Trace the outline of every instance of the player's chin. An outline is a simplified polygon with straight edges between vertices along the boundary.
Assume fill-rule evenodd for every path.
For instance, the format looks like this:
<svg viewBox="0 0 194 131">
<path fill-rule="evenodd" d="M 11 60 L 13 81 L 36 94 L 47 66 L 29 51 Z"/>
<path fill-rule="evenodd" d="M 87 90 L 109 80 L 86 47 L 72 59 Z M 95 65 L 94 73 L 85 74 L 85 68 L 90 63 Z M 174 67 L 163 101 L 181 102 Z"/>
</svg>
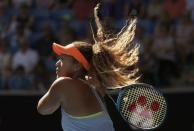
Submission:
<svg viewBox="0 0 194 131">
<path fill-rule="evenodd" d="M 57 78 L 67 76 L 65 73 L 58 71 L 56 71 Z"/>
</svg>

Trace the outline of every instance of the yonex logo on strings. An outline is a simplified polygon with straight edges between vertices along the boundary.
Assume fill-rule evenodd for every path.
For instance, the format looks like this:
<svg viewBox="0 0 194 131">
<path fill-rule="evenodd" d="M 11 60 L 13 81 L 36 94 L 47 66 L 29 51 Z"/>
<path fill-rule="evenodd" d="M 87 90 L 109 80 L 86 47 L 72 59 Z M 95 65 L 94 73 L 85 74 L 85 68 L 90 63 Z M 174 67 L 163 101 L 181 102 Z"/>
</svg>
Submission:
<svg viewBox="0 0 194 131">
<path fill-rule="evenodd" d="M 136 113 L 142 117 L 147 118 L 151 117 L 150 111 L 152 111 L 152 113 L 157 111 L 160 109 L 160 105 L 159 102 L 155 101 L 152 101 L 150 105 L 149 106 L 149 102 L 148 102 L 146 97 L 144 96 L 140 96 L 137 98 L 138 99 L 129 104 L 128 109 L 130 112 L 135 113 Z"/>
</svg>

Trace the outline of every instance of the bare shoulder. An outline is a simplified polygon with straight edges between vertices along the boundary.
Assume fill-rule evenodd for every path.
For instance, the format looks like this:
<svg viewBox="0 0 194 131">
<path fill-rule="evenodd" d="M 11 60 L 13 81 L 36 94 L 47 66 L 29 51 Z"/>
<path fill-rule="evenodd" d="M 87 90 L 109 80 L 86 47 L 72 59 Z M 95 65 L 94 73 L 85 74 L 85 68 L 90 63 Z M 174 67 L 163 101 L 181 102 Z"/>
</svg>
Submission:
<svg viewBox="0 0 194 131">
<path fill-rule="evenodd" d="M 70 95 L 72 91 L 73 94 L 74 93 L 79 93 L 77 92 L 81 93 L 82 91 L 86 91 L 90 88 L 88 88 L 89 86 L 83 82 L 82 81 L 73 79 L 69 77 L 61 77 L 57 79 L 56 79 L 51 86 L 53 89 L 54 87 L 56 91 L 57 90 L 63 94 L 63 95 L 67 94 L 65 95 Z"/>
<path fill-rule="evenodd" d="M 61 77 L 57 78 L 53 83 L 52 86 L 54 86 L 59 87 L 59 88 L 64 86 L 64 84 L 67 85 L 65 84 L 70 84 L 72 82 L 72 78 L 68 77 Z"/>
<path fill-rule="evenodd" d="M 73 79 L 69 77 L 61 77 L 57 78 L 53 83 L 52 82 L 51 89 L 53 89 L 58 92 L 60 92 L 68 89 L 68 87 L 73 85 Z"/>
</svg>

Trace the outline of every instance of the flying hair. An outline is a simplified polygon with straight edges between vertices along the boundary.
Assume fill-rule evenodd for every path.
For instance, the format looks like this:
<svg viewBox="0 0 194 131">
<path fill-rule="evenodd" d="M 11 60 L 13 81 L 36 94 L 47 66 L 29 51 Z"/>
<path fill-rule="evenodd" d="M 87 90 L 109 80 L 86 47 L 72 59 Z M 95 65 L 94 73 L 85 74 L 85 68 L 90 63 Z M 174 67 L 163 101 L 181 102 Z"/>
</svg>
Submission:
<svg viewBox="0 0 194 131">
<path fill-rule="evenodd" d="M 137 20 L 137 18 L 132 18 L 126 22 L 125 26 L 121 29 L 121 31 L 116 34 L 115 37 L 110 38 L 106 37 L 108 36 L 105 32 L 102 24 L 98 16 L 100 4 L 97 4 L 95 8 L 94 9 L 94 16 L 97 29 L 96 39 L 93 31 L 92 31 L 95 44 L 92 46 L 93 50 L 93 56 L 91 64 L 93 68 L 91 70 L 91 75 L 95 82 L 93 82 L 101 88 L 113 87 L 122 86 L 130 84 L 135 83 L 137 82 L 139 78 L 138 73 L 138 69 L 137 65 L 139 60 L 139 44 L 134 42 L 135 32 Z"/>
</svg>

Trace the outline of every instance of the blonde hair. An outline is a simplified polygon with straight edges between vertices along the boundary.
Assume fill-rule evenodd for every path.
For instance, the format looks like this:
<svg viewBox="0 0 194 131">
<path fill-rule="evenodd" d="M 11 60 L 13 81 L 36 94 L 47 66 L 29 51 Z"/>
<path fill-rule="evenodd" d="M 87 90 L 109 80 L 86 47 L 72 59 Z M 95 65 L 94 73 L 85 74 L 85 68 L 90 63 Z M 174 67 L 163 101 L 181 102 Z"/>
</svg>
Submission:
<svg viewBox="0 0 194 131">
<path fill-rule="evenodd" d="M 137 20 L 138 19 L 134 18 L 129 21 L 129 19 L 126 24 L 121 30 L 121 31 L 112 38 L 107 38 L 107 36 L 104 32 L 104 29 L 102 25 L 98 16 L 99 3 L 94 9 L 94 15 L 97 28 L 97 36 L 96 34 L 97 40 L 95 37 L 93 32 L 93 36 L 95 43 L 92 47 L 92 45 L 88 45 L 87 47 L 92 48 L 93 53 L 89 55 L 91 56 L 92 54 L 91 68 L 88 73 L 92 78 L 92 82 L 99 90 L 103 91 L 108 87 L 113 87 L 122 86 L 137 82 L 139 78 L 139 76 L 137 76 L 138 70 L 137 64 L 139 59 L 139 45 L 133 42 L 133 41 L 135 34 L 136 24 Z"/>
</svg>

